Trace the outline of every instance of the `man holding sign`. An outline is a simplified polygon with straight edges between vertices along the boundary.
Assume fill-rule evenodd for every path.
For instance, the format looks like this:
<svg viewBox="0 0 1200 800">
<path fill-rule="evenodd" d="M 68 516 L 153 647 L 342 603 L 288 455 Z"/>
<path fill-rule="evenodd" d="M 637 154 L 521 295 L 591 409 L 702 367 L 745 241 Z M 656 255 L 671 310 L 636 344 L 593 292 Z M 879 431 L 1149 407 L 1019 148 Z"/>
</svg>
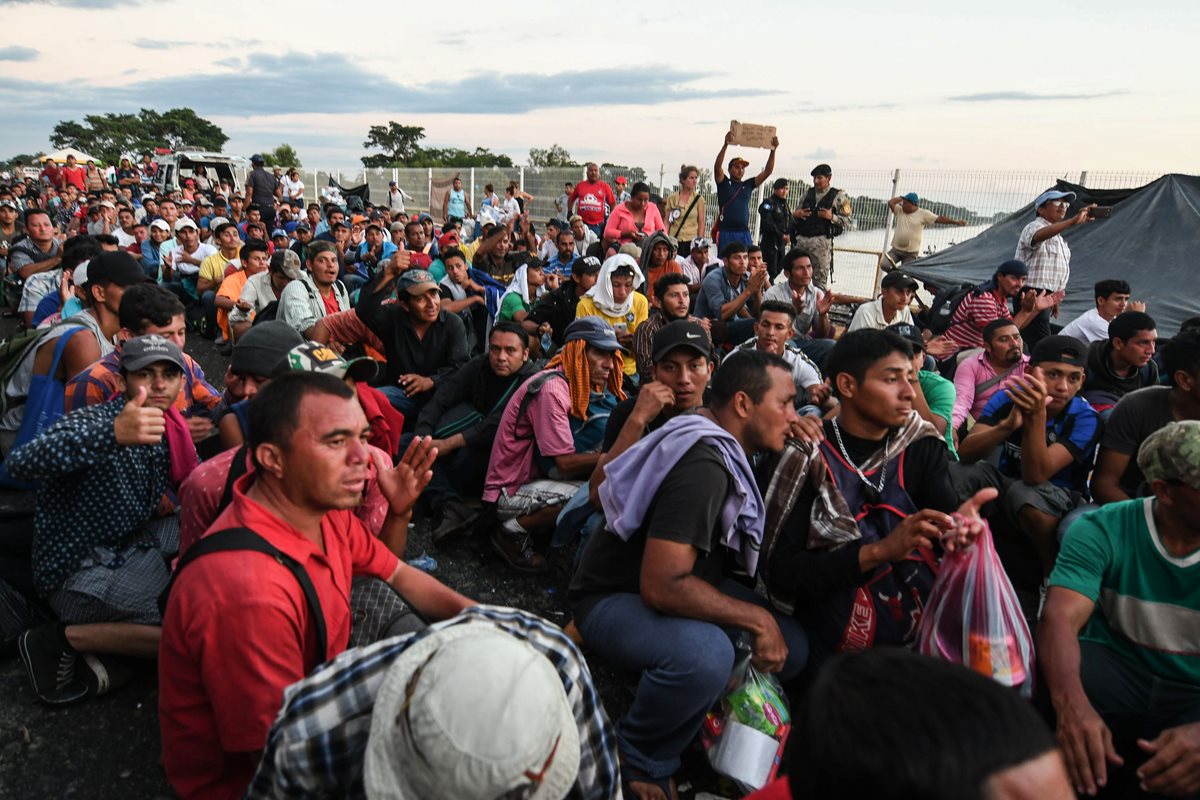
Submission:
<svg viewBox="0 0 1200 800">
<path fill-rule="evenodd" d="M 738 126 L 735 120 L 726 136 L 724 144 L 716 156 L 713 175 L 716 182 L 719 208 L 716 221 L 718 244 L 720 248 L 734 241 L 749 246 L 752 242 L 749 226 L 750 201 L 754 190 L 770 176 L 774 167 L 776 150 L 779 144 L 777 136 L 772 135 L 769 143 L 770 153 L 763 171 L 751 179 L 745 179 L 745 170 L 749 162 L 738 156 L 728 161 L 728 176 L 722 165 L 728 146 L 739 142 L 733 129 Z"/>
</svg>

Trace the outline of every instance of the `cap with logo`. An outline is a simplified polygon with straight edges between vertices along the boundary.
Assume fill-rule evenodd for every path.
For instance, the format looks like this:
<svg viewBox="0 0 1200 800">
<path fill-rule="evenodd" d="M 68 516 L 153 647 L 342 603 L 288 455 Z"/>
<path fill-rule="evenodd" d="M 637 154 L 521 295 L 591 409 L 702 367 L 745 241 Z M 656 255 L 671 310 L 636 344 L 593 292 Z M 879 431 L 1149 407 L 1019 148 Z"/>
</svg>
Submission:
<svg viewBox="0 0 1200 800">
<path fill-rule="evenodd" d="M 1138 451 L 1137 462 L 1147 481 L 1178 481 L 1195 490 L 1200 490 L 1200 421 L 1187 420 L 1170 423 L 1151 434 L 1143 443 Z"/>
<path fill-rule="evenodd" d="M 899 323 L 887 326 L 884 330 L 894 333 L 909 341 L 913 346 L 918 348 L 923 352 L 925 349 L 925 342 L 920 329 L 913 325 L 906 323 Z"/>
<path fill-rule="evenodd" d="M 608 322 L 599 317 L 584 317 L 578 318 L 568 325 L 564 333 L 564 343 L 581 340 L 598 349 L 610 352 L 617 351 L 627 352 L 626 348 L 622 347 L 618 341 L 614 330 Z"/>
<path fill-rule="evenodd" d="M 186 365 L 183 353 L 176 344 L 156 333 L 132 338 L 126 341 L 121 348 L 119 358 L 121 368 L 127 372 L 135 372 L 152 364 L 165 361 L 178 366 L 180 370 L 186 371 Z"/>
<path fill-rule="evenodd" d="M 1053 335 L 1044 338 L 1037 342 L 1033 349 L 1030 357 L 1029 366 L 1035 366 L 1044 362 L 1059 363 L 1086 368 L 1087 346 L 1073 336 Z"/>
<path fill-rule="evenodd" d="M 310 341 L 293 348 L 289 351 L 280 371 L 300 371 L 329 373 L 340 379 L 350 377 L 357 381 L 371 381 L 378 372 L 378 364 L 368 356 L 347 360 L 343 358 L 326 345 Z"/>
<path fill-rule="evenodd" d="M 684 319 L 671 322 L 656 331 L 652 339 L 652 361 L 657 362 L 677 348 L 689 348 L 698 354 L 711 360 L 713 356 L 707 333 L 699 323 Z"/>
<path fill-rule="evenodd" d="M 271 270 L 282 273 L 291 280 L 298 280 L 301 276 L 301 261 L 299 255 L 294 251 L 290 249 L 279 249 L 271 256 L 270 265 Z"/>
<path fill-rule="evenodd" d="M 602 262 L 597 256 L 586 256 L 577 260 L 572 266 L 572 274 L 598 274 L 602 267 Z"/>
<path fill-rule="evenodd" d="M 401 274 L 396 281 L 397 291 L 405 291 L 411 296 L 421 295 L 432 289 L 436 289 L 438 284 L 430 272 L 420 269 L 410 269 Z"/>
<path fill-rule="evenodd" d="M 1065 199 L 1069 202 L 1074 202 L 1077 196 L 1074 192 L 1055 190 L 1048 190 L 1039 195 L 1036 199 L 1034 203 L 1035 210 L 1038 209 L 1047 202 Z"/>
<path fill-rule="evenodd" d="M 710 248 L 712 243 L 708 238 L 702 237 L 697 237 L 692 240 L 691 245 L 691 250 L 706 249 Z"/>
<path fill-rule="evenodd" d="M 272 231 L 271 236 L 272 239 L 279 237 L 288 238 L 288 234 L 287 231 L 281 228 L 277 228 Z"/>
<path fill-rule="evenodd" d="M 915 290 L 919 287 L 919 283 L 911 274 L 901 270 L 893 270 L 885 275 L 881 282 L 881 288 L 910 288 Z"/>
</svg>

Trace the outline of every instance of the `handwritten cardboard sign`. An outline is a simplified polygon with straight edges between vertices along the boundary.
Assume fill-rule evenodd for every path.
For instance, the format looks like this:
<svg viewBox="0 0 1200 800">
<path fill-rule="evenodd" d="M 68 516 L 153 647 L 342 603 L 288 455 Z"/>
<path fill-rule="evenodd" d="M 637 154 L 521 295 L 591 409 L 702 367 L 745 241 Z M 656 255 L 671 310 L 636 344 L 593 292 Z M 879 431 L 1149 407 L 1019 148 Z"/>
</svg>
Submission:
<svg viewBox="0 0 1200 800">
<path fill-rule="evenodd" d="M 776 135 L 776 127 L 739 122 L 733 119 L 730 124 L 730 130 L 734 136 L 732 144 L 755 148 L 770 149 L 772 140 Z"/>
</svg>

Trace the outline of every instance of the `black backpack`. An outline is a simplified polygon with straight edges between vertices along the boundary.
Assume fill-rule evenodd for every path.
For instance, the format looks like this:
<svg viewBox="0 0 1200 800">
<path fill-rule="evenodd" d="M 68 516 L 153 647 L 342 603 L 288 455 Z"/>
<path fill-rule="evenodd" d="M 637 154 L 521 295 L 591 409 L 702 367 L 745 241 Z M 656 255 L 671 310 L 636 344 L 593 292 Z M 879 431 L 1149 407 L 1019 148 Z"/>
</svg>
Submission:
<svg viewBox="0 0 1200 800">
<path fill-rule="evenodd" d="M 928 313 L 928 327 L 933 335 L 939 335 L 943 333 L 950 327 L 953 316 L 963 301 L 969 294 L 978 290 L 978 285 L 970 283 L 962 283 L 941 289 L 934 297 Z"/>
</svg>

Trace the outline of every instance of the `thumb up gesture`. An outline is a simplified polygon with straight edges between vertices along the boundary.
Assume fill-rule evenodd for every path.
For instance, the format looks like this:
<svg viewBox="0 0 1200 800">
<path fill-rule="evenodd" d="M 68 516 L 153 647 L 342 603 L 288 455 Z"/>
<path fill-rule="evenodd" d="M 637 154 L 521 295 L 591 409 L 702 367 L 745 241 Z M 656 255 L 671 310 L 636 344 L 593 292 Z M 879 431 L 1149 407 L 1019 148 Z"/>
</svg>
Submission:
<svg viewBox="0 0 1200 800">
<path fill-rule="evenodd" d="M 143 444 L 151 445 L 160 442 L 165 432 L 165 421 L 164 412 L 158 408 L 145 406 L 147 391 L 145 387 L 140 387 L 136 397 L 128 401 L 114 423 L 114 431 L 117 442 L 124 446 Z"/>
</svg>

